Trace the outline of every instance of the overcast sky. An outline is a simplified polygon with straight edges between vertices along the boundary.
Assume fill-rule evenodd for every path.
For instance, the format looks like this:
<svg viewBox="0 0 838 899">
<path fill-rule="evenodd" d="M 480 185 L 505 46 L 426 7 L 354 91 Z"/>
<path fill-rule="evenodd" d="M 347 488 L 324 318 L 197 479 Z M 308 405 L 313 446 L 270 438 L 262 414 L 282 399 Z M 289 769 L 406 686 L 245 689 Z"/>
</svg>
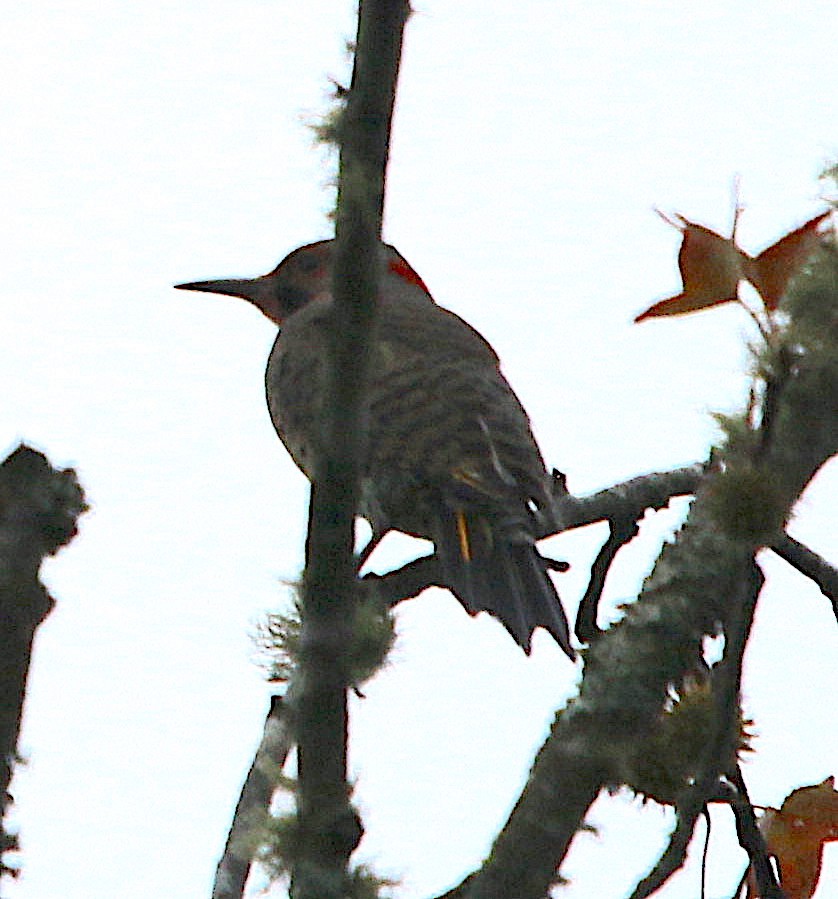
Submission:
<svg viewBox="0 0 838 899">
<path fill-rule="evenodd" d="M 92 507 L 77 539 L 43 570 L 58 605 L 37 638 L 21 748 L 30 762 L 14 783 L 25 873 L 7 892 L 9 899 L 197 899 L 207 896 L 241 781 L 260 735 L 268 696 L 249 637 L 260 614 L 289 600 L 285 585 L 301 568 L 307 485 L 275 438 L 264 406 L 262 377 L 274 330 L 256 311 L 231 298 L 174 292 L 170 285 L 184 280 L 262 274 L 295 246 L 330 235 L 332 162 L 305 125 L 329 108 L 329 78 L 349 79 L 344 43 L 354 35 L 354 5 L 347 0 L 111 3 L 43 1 L 6 5 L 0 42 L 3 304 L 0 445 L 8 452 L 22 439 L 47 452 L 54 464 L 76 466 Z M 816 175 L 838 152 L 834 2 L 520 2 L 418 0 L 407 31 L 390 169 L 386 231 L 442 303 L 467 319 L 490 339 L 530 414 L 548 464 L 567 472 L 572 491 L 585 493 L 641 473 L 701 460 L 718 434 L 710 413 L 740 409 L 747 394 L 749 322 L 735 307 L 633 326 L 634 314 L 677 288 L 677 236 L 651 210 L 676 211 L 723 232 L 730 225 L 732 179 L 742 176 L 742 245 L 755 252 L 822 209 Z M 481 861 L 515 798 L 554 711 L 573 691 L 578 673 L 543 633 L 528 660 L 493 619 L 470 619 L 448 594 L 435 590 L 398 611 L 399 639 L 390 664 L 354 705 L 352 763 L 367 833 L 360 855 L 403 883 L 408 899 L 440 893 Z M 838 635 L 828 604 L 813 586 L 768 556 L 769 585 L 761 599 L 744 677 L 745 707 L 758 735 L 745 769 L 755 803 L 778 804 L 791 789 L 838 773 L 836 698 Z M 591 817 L 600 834 L 580 836 L 567 864 L 567 899 L 626 895 L 655 859 L 671 819 L 661 810 L 620 797 L 600 801 Z M 838 564 L 838 469 L 833 461 L 802 500 L 792 532 Z M 604 616 L 635 594 L 677 513 L 654 517 L 611 573 Z M 574 566 L 556 580 L 572 620 L 602 528 L 554 539 L 548 549 Z M 709 860 L 709 897 L 728 896 L 743 866 L 728 814 L 716 814 Z M 695 861 L 661 894 L 669 899 L 695 899 L 699 874 Z M 831 846 L 818 899 L 838 898 L 838 846 Z M 408 549 L 396 545 L 380 557 L 381 566 Z"/>
</svg>

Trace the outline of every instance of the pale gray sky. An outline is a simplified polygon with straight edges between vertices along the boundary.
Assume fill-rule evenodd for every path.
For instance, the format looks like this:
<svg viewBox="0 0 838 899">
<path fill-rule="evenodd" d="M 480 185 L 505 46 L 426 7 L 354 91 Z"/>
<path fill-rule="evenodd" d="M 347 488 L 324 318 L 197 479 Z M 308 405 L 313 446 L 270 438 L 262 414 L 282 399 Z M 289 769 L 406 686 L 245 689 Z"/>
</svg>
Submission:
<svg viewBox="0 0 838 899">
<path fill-rule="evenodd" d="M 59 606 L 38 634 L 22 747 L 31 761 L 15 782 L 25 873 L 8 891 L 9 899 L 198 899 L 207 895 L 241 781 L 260 733 L 267 697 L 248 636 L 260 614 L 288 598 L 282 583 L 300 570 L 307 485 L 274 437 L 262 397 L 262 378 L 273 329 L 258 313 L 229 298 L 174 293 L 170 285 L 183 280 L 263 273 L 294 246 L 329 235 L 331 165 L 303 123 L 328 108 L 328 76 L 347 79 L 344 42 L 354 34 L 354 5 L 346 0 L 114 3 L 7 4 L 0 42 L 4 259 L 0 447 L 27 439 L 61 465 L 76 465 L 92 506 L 77 540 L 44 570 Z M 528 2 L 513 4 L 419 0 L 407 32 L 389 182 L 386 233 L 422 275 L 439 302 L 467 318 L 492 341 L 529 412 L 548 462 L 567 472 L 572 490 L 589 491 L 639 473 L 701 459 L 717 434 L 709 412 L 739 408 L 746 392 L 748 322 L 735 307 L 633 327 L 633 314 L 677 289 L 677 235 L 652 212 L 654 205 L 722 230 L 730 226 L 732 178 L 743 178 L 742 243 L 755 252 L 819 210 L 817 174 L 838 153 L 834 3 Z M 354 707 L 352 761 L 368 832 L 361 853 L 384 873 L 403 878 L 405 898 L 439 893 L 480 861 L 515 797 L 553 712 L 573 690 L 576 671 L 542 633 L 530 659 L 486 616 L 471 621 L 449 595 L 437 591 L 402 608 L 393 660 Z M 769 576 L 748 658 L 744 697 L 758 737 L 745 769 L 756 803 L 779 803 L 789 790 L 838 772 L 836 625 L 819 591 L 770 558 Z M 626 895 L 652 862 L 670 821 L 666 813 L 618 798 L 601 802 L 593 818 L 601 834 L 581 837 L 568 863 L 567 899 Z M 838 471 L 833 462 L 800 504 L 793 532 L 836 562 Z M 660 515 L 620 560 L 607 587 L 611 606 L 635 594 L 674 515 Z M 728 816 L 717 814 L 709 863 L 711 899 L 729 894 L 741 868 Z M 572 618 L 601 529 L 555 540 L 575 569 L 557 581 Z M 694 899 L 699 873 L 695 861 L 661 894 L 669 899 Z M 838 898 L 838 847 L 831 847 L 817 899 Z"/>
</svg>

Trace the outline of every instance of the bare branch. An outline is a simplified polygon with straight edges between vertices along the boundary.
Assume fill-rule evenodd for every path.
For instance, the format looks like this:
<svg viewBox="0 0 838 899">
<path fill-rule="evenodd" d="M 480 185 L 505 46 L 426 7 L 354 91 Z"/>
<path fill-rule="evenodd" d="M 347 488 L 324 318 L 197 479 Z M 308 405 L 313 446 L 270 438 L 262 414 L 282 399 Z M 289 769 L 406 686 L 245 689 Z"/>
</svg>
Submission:
<svg viewBox="0 0 838 899">
<path fill-rule="evenodd" d="M 361 823 L 350 804 L 347 777 L 347 676 L 345 653 L 352 636 L 356 583 L 353 550 L 353 521 L 357 509 L 361 406 L 365 385 L 370 328 L 375 312 L 378 255 L 390 130 L 404 25 L 410 8 L 404 0 L 360 0 L 354 72 L 339 135 L 341 144 L 334 272 L 334 326 L 331 332 L 328 394 L 332 399 L 326 422 L 328 451 L 315 460 L 304 581 L 300 654 L 300 695 L 294 711 L 298 729 L 298 796 L 299 857 L 293 860 L 291 892 L 295 899 L 326 899 L 346 895 L 348 858 L 362 836 Z"/>
<path fill-rule="evenodd" d="M 15 757 L 33 638 L 37 628 L 50 612 L 54 602 L 39 579 L 39 570 L 44 557 L 54 554 L 75 535 L 77 517 L 87 509 L 83 492 L 72 469 L 57 470 L 52 468 L 44 455 L 22 444 L 0 464 L 0 696 L 4 697 L 0 705 L 0 791 L 2 795 L 2 815 L 6 812 L 13 761 Z M 0 845 L 9 848 L 9 839 L 4 833 L 0 835 Z"/>
<path fill-rule="evenodd" d="M 697 463 L 692 465 L 666 472 L 659 472 L 639 476 L 588 496 L 576 497 L 563 490 L 557 490 L 554 509 L 560 528 L 559 532 L 609 519 L 640 520 L 647 509 L 660 509 L 666 506 L 673 497 L 694 494 L 705 472 L 705 465 Z M 546 532 L 542 537 L 551 536 Z"/>
<path fill-rule="evenodd" d="M 403 601 L 417 596 L 426 589 L 433 586 L 444 586 L 441 569 L 436 555 L 420 557 L 394 570 L 382 575 L 371 573 L 364 575 L 361 580 L 362 589 L 375 591 L 379 601 L 391 608 Z"/>
<path fill-rule="evenodd" d="M 741 847 L 748 853 L 749 867 L 753 869 L 760 897 L 764 899 L 784 899 L 785 895 L 778 883 L 776 876 L 770 862 L 769 851 L 765 840 L 760 830 L 740 767 L 738 766 L 728 775 L 735 789 L 734 795 L 729 800 L 735 819 L 737 835 Z"/>
<path fill-rule="evenodd" d="M 243 896 L 257 842 L 263 830 L 279 775 L 295 742 L 286 704 L 281 697 L 276 695 L 271 698 L 270 708 L 267 715 L 262 739 L 242 788 L 236 808 L 223 855 L 217 867 L 212 899 L 239 899 Z"/>
<path fill-rule="evenodd" d="M 823 594 L 831 603 L 837 621 L 838 619 L 838 570 L 813 551 L 787 534 L 785 534 L 771 545 L 771 549 L 793 567 L 815 582 Z"/>
<path fill-rule="evenodd" d="M 643 516 L 646 510 L 663 508 L 673 497 L 693 493 L 704 471 L 703 466 L 697 464 L 687 467 L 639 476 L 586 497 L 574 497 L 564 491 L 556 502 L 561 529 L 541 536 L 549 536 L 603 520 L 620 520 L 624 515 L 632 524 Z M 391 607 L 402 601 L 416 596 L 430 586 L 444 586 L 436 556 L 421 557 L 393 571 L 382 574 L 368 573 L 361 578 L 363 589 L 376 589 L 382 602 Z"/>
<path fill-rule="evenodd" d="M 536 758 L 527 784 L 483 867 L 454 892 L 472 899 L 500 899 L 514 894 L 519 899 L 544 899 L 588 807 L 603 786 L 633 782 L 636 757 L 661 716 L 670 690 L 702 664 L 702 637 L 730 627 L 740 614 L 736 607 L 744 561 L 753 559 L 760 547 L 774 543 L 794 503 L 821 465 L 838 451 L 838 360 L 834 310 L 838 273 L 838 253 L 827 252 L 809 274 L 798 278 L 792 319 L 785 337 L 794 354 L 781 391 L 774 393 L 770 440 L 764 443 L 744 425 L 718 453 L 718 462 L 698 487 L 688 520 L 673 543 L 666 544 L 636 604 L 585 653 L 586 669 L 578 697 L 557 715 L 549 737 Z M 758 460 L 751 450 L 759 445 Z"/>
<path fill-rule="evenodd" d="M 724 659 L 713 671 L 714 718 L 694 781 L 686 786 L 676 798 L 677 824 L 657 865 L 636 887 L 630 899 L 646 899 L 655 892 L 683 865 L 697 819 L 707 809 L 707 803 L 717 796 L 720 777 L 736 768 L 735 761 L 738 740 L 739 694 L 742 661 L 759 593 L 764 583 L 764 575 L 750 558 L 744 558 L 738 586 L 738 595 L 731 604 L 731 620 L 728 625 Z"/>
<path fill-rule="evenodd" d="M 626 519 L 610 519 L 609 524 L 609 537 L 600 549 L 591 569 L 591 574 L 588 586 L 579 605 L 575 626 L 575 633 L 580 642 L 587 643 L 597 638 L 602 633 L 596 622 L 598 604 L 602 594 L 609 569 L 620 549 L 638 533 L 637 521 L 633 518 Z"/>
</svg>

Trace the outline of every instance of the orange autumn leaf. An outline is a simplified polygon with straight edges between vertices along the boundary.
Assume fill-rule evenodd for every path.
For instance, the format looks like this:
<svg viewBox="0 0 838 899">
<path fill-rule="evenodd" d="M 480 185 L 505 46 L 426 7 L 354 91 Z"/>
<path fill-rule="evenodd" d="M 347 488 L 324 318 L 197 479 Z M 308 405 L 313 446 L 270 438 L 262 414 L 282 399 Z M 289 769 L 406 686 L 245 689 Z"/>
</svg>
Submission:
<svg viewBox="0 0 838 899">
<path fill-rule="evenodd" d="M 776 309 L 791 279 L 803 265 L 818 243 L 817 227 L 831 214 L 828 210 L 813 218 L 800 227 L 791 232 L 764 250 L 755 258 L 747 260 L 745 277 L 756 288 L 768 310 Z"/>
<path fill-rule="evenodd" d="M 637 316 L 634 322 L 639 322 L 652 317 L 675 315 L 696 311 L 736 300 L 739 281 L 743 279 L 749 259 L 735 244 L 731 238 L 726 238 L 699 224 L 692 222 L 677 214 L 673 221 L 660 214 L 666 221 L 683 232 L 683 237 L 678 258 L 678 263 L 683 285 L 681 293 L 658 302 Z"/>
<path fill-rule="evenodd" d="M 834 790 L 835 778 L 829 777 L 819 784 L 796 789 L 786 797 L 780 809 L 768 809 L 760 821 L 760 829 L 765 837 L 769 853 L 776 858 L 780 873 L 780 881 L 787 899 L 811 899 L 818 885 L 821 869 L 824 844 L 838 840 L 838 791 Z M 751 884 L 748 896 L 755 896 L 756 892 Z"/>
</svg>

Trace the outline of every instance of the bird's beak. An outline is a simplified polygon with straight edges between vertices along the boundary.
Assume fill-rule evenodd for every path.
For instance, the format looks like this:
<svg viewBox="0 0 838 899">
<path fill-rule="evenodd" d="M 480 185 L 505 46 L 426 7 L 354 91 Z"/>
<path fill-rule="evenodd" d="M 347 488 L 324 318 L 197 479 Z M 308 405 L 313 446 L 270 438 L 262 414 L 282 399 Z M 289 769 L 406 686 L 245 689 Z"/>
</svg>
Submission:
<svg viewBox="0 0 838 899">
<path fill-rule="evenodd" d="M 264 292 L 264 283 L 262 277 L 252 279 L 223 279 L 193 282 L 173 285 L 178 289 L 215 293 L 243 298 L 255 303 L 260 299 Z"/>
<path fill-rule="evenodd" d="M 173 285 L 177 289 L 214 293 L 242 298 L 254 304 L 269 318 L 277 324 L 282 324 L 279 316 L 271 278 L 273 273 L 250 279 L 225 279 L 191 282 Z"/>
</svg>

